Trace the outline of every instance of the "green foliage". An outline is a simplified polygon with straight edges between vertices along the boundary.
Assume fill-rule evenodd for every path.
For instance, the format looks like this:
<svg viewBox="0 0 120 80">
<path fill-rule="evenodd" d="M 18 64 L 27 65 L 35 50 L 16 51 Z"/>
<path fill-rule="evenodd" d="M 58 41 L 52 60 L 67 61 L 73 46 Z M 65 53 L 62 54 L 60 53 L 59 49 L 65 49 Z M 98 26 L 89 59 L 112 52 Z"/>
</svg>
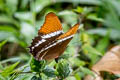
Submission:
<svg viewBox="0 0 120 80">
<path fill-rule="evenodd" d="M 83 47 L 83 51 L 85 51 L 85 53 L 89 54 L 88 53 L 99 55 L 101 55 L 101 53 L 96 50 L 96 49 L 92 47 L 88 44 L 84 44 L 86 45 L 83 45 L 82 49 Z"/>
<path fill-rule="evenodd" d="M 120 44 L 120 1 L 118 0 L 64 0 L 0 0 L 0 80 L 54 80 L 58 79 L 75 80 L 82 80 L 85 76 L 89 74 L 93 76 L 94 76 L 92 71 L 91 69 L 94 64 L 99 60 L 101 59 L 101 58 L 112 46 Z M 45 19 L 45 15 L 49 12 L 54 12 L 59 17 L 61 22 L 62 22 L 63 29 L 65 32 L 69 30 L 71 26 L 72 26 L 77 23 L 81 23 L 80 28 L 72 40 L 69 44 L 63 55 L 62 54 L 59 58 L 58 62 L 57 64 L 54 60 L 50 61 L 44 61 L 46 60 L 38 61 L 34 59 L 35 58 L 30 59 L 30 56 L 28 48 L 27 48 L 30 44 L 32 40 L 37 34 Z M 110 78 L 108 79 L 113 79 L 112 76 L 113 75 L 105 74 L 105 79 Z M 30 66 L 25 67 L 26 64 Z M 18 65 L 19 63 L 20 60 L 20 65 Z"/>
<path fill-rule="evenodd" d="M 9 76 L 10 74 L 14 73 L 14 70 L 16 67 L 20 62 L 16 62 L 16 63 L 5 68 L 1 73 L 2 76 L 5 77 Z"/>
<path fill-rule="evenodd" d="M 56 77 L 56 73 L 55 69 L 51 68 L 46 66 L 44 70 L 43 71 L 44 74 L 49 77 Z"/>
<path fill-rule="evenodd" d="M 61 78 L 59 79 L 63 79 L 67 77 L 70 73 L 71 72 L 70 67 L 67 61 L 65 60 L 60 60 L 58 64 L 57 65 L 56 70 L 57 68 L 58 76 Z"/>
<path fill-rule="evenodd" d="M 30 79 L 33 80 L 43 80 L 39 77 L 34 76 Z"/>
<path fill-rule="evenodd" d="M 93 72 L 89 69 L 88 68 L 80 67 L 80 70 L 85 74 L 89 74 L 93 76 L 94 76 Z"/>
<path fill-rule="evenodd" d="M 4 46 L 7 41 L 8 40 L 5 40 L 1 42 L 0 45 L 0 52 L 3 45 Z"/>
<path fill-rule="evenodd" d="M 36 59 L 32 58 L 30 65 L 32 71 L 39 72 L 40 72 L 45 68 L 45 64 L 46 64 L 45 60 L 37 61 Z"/>
<path fill-rule="evenodd" d="M 97 17 L 97 14 L 96 14 L 92 13 L 94 14 L 89 14 L 87 17 L 87 19 L 93 20 L 94 21 L 103 22 L 105 21 L 101 18 Z"/>
<path fill-rule="evenodd" d="M 100 40 L 99 41 L 97 45 L 96 44 L 96 49 L 102 53 L 103 54 L 104 54 L 109 44 L 109 35 L 108 33 L 105 37 Z M 104 44 L 103 45 L 103 43 L 104 43 Z"/>
</svg>

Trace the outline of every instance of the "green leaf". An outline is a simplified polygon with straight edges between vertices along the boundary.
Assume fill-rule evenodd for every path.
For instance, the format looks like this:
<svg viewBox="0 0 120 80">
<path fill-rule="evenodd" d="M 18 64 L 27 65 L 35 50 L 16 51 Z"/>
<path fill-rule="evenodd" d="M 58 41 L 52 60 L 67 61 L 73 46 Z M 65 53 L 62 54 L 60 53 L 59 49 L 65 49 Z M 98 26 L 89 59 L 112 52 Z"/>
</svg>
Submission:
<svg viewBox="0 0 120 80">
<path fill-rule="evenodd" d="M 26 22 L 21 22 L 21 30 L 20 30 L 22 35 L 23 35 L 26 42 L 26 43 L 30 44 L 31 41 L 30 40 L 34 37 L 35 29 L 36 28 L 32 27 L 34 26 Z"/>
<path fill-rule="evenodd" d="M 30 79 L 33 80 L 42 80 L 40 77 L 34 76 Z"/>
<path fill-rule="evenodd" d="M 9 25 L 5 26 L 6 25 L 2 26 L 4 25 L 0 25 L 0 31 L 4 31 L 9 32 L 16 34 L 18 34 L 18 31 L 14 28 L 12 27 L 14 26 L 7 26 Z"/>
<path fill-rule="evenodd" d="M 94 77 L 94 74 L 90 69 L 80 66 L 80 70 L 85 74 L 93 75 Z"/>
<path fill-rule="evenodd" d="M 2 76 L 6 77 L 15 72 L 14 71 L 14 70 L 16 67 L 20 62 L 16 62 L 16 63 L 7 67 L 1 72 Z"/>
<path fill-rule="evenodd" d="M 15 28 L 16 26 L 19 30 L 20 26 L 19 23 L 15 20 L 9 16 L 7 15 L 2 15 L 1 13 L 0 18 L 0 22 L 3 23 L 11 24 L 15 25 Z"/>
<path fill-rule="evenodd" d="M 84 66 L 86 63 L 83 61 L 75 57 L 76 58 L 72 58 L 68 59 L 72 62 L 70 63 L 74 65 L 72 66 Z"/>
<path fill-rule="evenodd" d="M 91 65 L 95 64 L 98 59 L 99 61 L 100 56 L 104 55 L 98 51 L 89 44 L 84 44 L 82 47 L 84 53 L 86 54 L 90 57 L 91 61 L 90 65 L 91 63 Z"/>
<path fill-rule="evenodd" d="M 7 59 L 1 61 L 2 64 L 9 62 L 16 62 L 21 60 L 20 57 L 15 57 Z"/>
<path fill-rule="evenodd" d="M 0 70 L 3 70 L 4 69 L 0 61 Z"/>
<path fill-rule="evenodd" d="M 64 2 L 71 3 L 75 3 L 79 4 L 77 3 L 82 4 L 86 4 L 91 5 L 89 4 L 94 5 L 100 5 L 102 3 L 98 0 L 56 0 L 56 2 Z"/>
<path fill-rule="evenodd" d="M 59 79 L 62 80 L 75 80 L 77 79 L 73 76 L 69 76 L 65 79 Z"/>
<path fill-rule="evenodd" d="M 4 78 L 1 74 L 0 76 L 0 80 L 6 80 L 5 77 Z"/>
<path fill-rule="evenodd" d="M 70 67 L 67 61 L 65 60 L 60 60 L 57 65 L 56 69 L 58 73 L 58 77 L 59 75 L 61 79 L 63 79 L 67 77 L 68 77 L 68 76 L 70 73 L 71 72 Z"/>
<path fill-rule="evenodd" d="M 116 74 L 115 76 L 119 78 L 120 78 L 120 74 Z"/>
<path fill-rule="evenodd" d="M 35 2 L 35 6 L 31 6 L 33 7 L 34 10 L 35 8 L 35 12 L 40 12 L 42 9 L 50 4 L 51 4 L 52 1 L 48 0 L 42 1 L 44 0 L 36 0 Z"/>
<path fill-rule="evenodd" d="M 46 66 L 44 70 L 43 71 L 44 74 L 49 77 L 56 77 L 55 70 L 52 68 Z"/>
<path fill-rule="evenodd" d="M 84 43 L 90 44 L 89 35 L 85 32 L 83 31 L 80 36 L 80 38 L 83 44 Z"/>
<path fill-rule="evenodd" d="M 90 7 L 82 7 L 78 6 L 77 9 L 75 9 L 73 10 L 87 17 L 87 15 L 91 14 L 92 11 L 94 11 L 94 9 Z"/>
<path fill-rule="evenodd" d="M 108 34 L 100 40 L 99 41 L 97 45 L 96 44 L 96 49 L 102 53 L 103 53 L 103 56 L 109 44 L 109 34 Z M 103 43 L 104 43 L 104 44 L 103 45 Z"/>
<path fill-rule="evenodd" d="M 4 11 L 5 3 L 4 5 L 4 0 L 0 0 L 0 10 L 3 11 Z"/>
<path fill-rule="evenodd" d="M 38 80 L 37 76 L 34 76 L 30 79 L 33 80 Z"/>
<path fill-rule="evenodd" d="M 37 61 L 36 59 L 32 58 L 30 65 L 32 71 L 35 72 L 42 72 L 45 67 L 46 63 L 46 61 L 45 60 Z"/>
<path fill-rule="evenodd" d="M 8 13 L 8 14 L 12 15 L 12 13 L 13 13 L 17 10 L 18 0 L 6 0 L 6 10 Z"/>
<path fill-rule="evenodd" d="M 76 80 L 81 80 L 81 78 L 79 74 L 77 72 L 75 75 Z"/>
<path fill-rule="evenodd" d="M 83 12 L 83 8 L 79 6 L 78 5 L 77 9 L 74 9 L 76 12 L 81 13 Z"/>
<path fill-rule="evenodd" d="M 90 34 L 96 34 L 102 36 L 104 36 L 105 37 L 108 31 L 108 29 L 106 28 L 97 28 L 95 29 L 89 29 L 87 32 Z M 116 40 L 120 39 L 120 35 L 119 37 L 120 32 L 119 29 L 109 29 L 110 31 L 110 37 L 109 35 L 110 39 L 115 40 Z"/>
<path fill-rule="evenodd" d="M 87 16 L 87 20 L 88 19 L 100 22 L 104 22 L 105 21 L 101 18 L 97 17 L 97 14 L 90 14 Z"/>
<path fill-rule="evenodd" d="M 117 11 L 118 9 L 117 10 L 114 4 L 116 1 L 119 5 L 120 4 L 119 0 L 115 0 L 111 1 L 107 0 L 102 0 L 102 4 L 103 10 L 107 12 L 104 12 L 105 18 L 104 25 L 108 26 L 107 27 L 120 30 L 120 26 L 119 28 L 120 24 L 120 20 L 118 16 L 119 16 L 120 16 L 120 15 L 118 15 L 118 12 L 120 11 Z"/>
<path fill-rule="evenodd" d="M 12 32 L 0 31 L 0 41 L 6 40 L 10 41 L 8 40 L 11 39 L 13 40 L 11 41 L 15 41 L 13 39 L 16 39 L 15 38 L 14 34 L 10 33 Z M 3 35 L 4 35 L 4 36 L 3 37 Z"/>
<path fill-rule="evenodd" d="M 102 53 L 101 53 L 94 48 L 90 45 L 88 44 L 84 44 L 82 47 L 82 48 L 85 53 L 92 54 L 100 55 L 101 57 Z"/>
<path fill-rule="evenodd" d="M 59 56 L 58 60 L 62 59 L 66 59 L 66 60 L 71 56 L 68 54 L 62 54 L 64 55 Z M 66 51 L 66 53 L 68 52 L 69 53 L 69 51 Z M 69 45 L 69 47 L 70 47 L 70 46 Z M 71 49 L 71 51 L 72 51 L 72 50 Z"/>
<path fill-rule="evenodd" d="M 28 3 L 29 3 L 29 0 L 21 0 L 21 5 L 19 6 L 23 9 L 26 8 Z"/>
<path fill-rule="evenodd" d="M 8 40 L 5 40 L 1 42 L 0 45 L 0 52 L 3 45 L 4 46 L 7 41 Z"/>
<path fill-rule="evenodd" d="M 15 15 L 15 17 L 23 21 L 27 21 L 32 23 L 34 19 L 34 17 L 32 13 L 30 12 L 16 12 Z"/>
<path fill-rule="evenodd" d="M 72 25 L 76 23 L 77 23 L 77 19 L 78 15 L 72 11 L 66 10 L 59 12 L 58 16 L 59 15 L 60 17 L 61 15 L 64 20 L 64 22 L 68 23 Z M 72 17 L 71 18 L 71 16 L 72 16 Z"/>
<path fill-rule="evenodd" d="M 17 75 L 14 79 L 13 77 L 13 80 L 31 80 L 31 78 L 35 75 L 33 74 L 21 74 Z M 11 80 L 12 80 L 12 79 L 11 78 Z"/>
</svg>

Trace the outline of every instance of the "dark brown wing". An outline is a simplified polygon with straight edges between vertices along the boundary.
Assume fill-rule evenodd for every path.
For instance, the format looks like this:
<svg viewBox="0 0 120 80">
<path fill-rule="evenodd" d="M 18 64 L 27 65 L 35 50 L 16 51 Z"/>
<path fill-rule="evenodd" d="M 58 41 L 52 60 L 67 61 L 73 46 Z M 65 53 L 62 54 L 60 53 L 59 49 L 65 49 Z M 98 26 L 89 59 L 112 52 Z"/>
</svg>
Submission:
<svg viewBox="0 0 120 80">
<path fill-rule="evenodd" d="M 64 34 L 58 37 L 56 40 L 49 44 L 44 48 L 42 52 L 38 52 L 38 55 L 37 53 L 36 57 L 38 60 L 45 59 L 47 60 L 56 58 L 60 56 L 64 51 L 66 48 L 66 47 L 73 37 L 73 36 L 76 32 L 79 26 L 79 24 L 76 24 L 74 27 Z"/>
<path fill-rule="evenodd" d="M 40 51 L 47 45 L 53 41 L 57 38 L 62 34 L 63 34 L 62 29 L 61 23 L 60 22 L 58 18 L 55 14 L 51 12 L 52 13 L 48 13 L 46 16 L 45 21 L 43 25 L 39 31 L 38 32 L 38 36 L 34 38 L 32 42 L 30 48 L 29 46 L 30 50 L 30 53 L 32 53 L 34 57 L 35 56 L 36 56 L 39 51 Z"/>
</svg>

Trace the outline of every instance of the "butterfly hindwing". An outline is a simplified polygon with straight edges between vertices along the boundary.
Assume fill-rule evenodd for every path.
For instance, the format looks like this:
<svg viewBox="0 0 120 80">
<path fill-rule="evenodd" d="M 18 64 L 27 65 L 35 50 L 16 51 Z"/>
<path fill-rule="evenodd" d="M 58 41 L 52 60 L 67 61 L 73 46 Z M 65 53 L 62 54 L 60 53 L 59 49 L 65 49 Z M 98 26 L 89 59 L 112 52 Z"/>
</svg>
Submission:
<svg viewBox="0 0 120 80">
<path fill-rule="evenodd" d="M 71 41 L 72 37 L 62 42 L 58 43 L 56 44 L 58 45 L 55 45 L 46 50 L 46 51 L 48 52 L 44 55 L 41 54 L 39 57 L 39 59 L 40 61 L 42 56 L 42 59 L 48 60 L 52 59 L 57 58 L 63 53 L 66 48 L 68 43 Z M 47 51 L 47 50 L 48 50 L 49 51 Z"/>
<path fill-rule="evenodd" d="M 57 38 L 56 39 L 56 40 L 46 46 L 41 54 L 37 56 L 38 60 L 45 59 L 47 60 L 56 58 L 62 54 L 66 48 L 68 44 L 71 40 L 76 32 L 79 26 L 79 24 L 77 24 L 73 27 L 67 32 L 61 35 Z"/>
</svg>

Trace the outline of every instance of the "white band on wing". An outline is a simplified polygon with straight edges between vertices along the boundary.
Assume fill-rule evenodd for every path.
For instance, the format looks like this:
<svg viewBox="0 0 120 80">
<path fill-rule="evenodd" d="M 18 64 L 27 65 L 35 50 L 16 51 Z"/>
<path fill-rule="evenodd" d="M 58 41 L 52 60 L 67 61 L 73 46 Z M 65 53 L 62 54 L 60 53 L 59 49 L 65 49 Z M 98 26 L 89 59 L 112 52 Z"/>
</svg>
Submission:
<svg viewBox="0 0 120 80">
<path fill-rule="evenodd" d="M 41 36 L 42 38 L 42 40 L 41 40 L 32 47 L 32 50 L 36 47 L 40 45 L 42 43 L 46 41 L 45 38 L 50 38 L 60 34 L 64 32 L 61 30 L 59 31 L 58 31 L 51 33 Z"/>
<path fill-rule="evenodd" d="M 42 52 L 56 45 L 61 42 L 71 38 L 75 35 L 70 35 L 72 36 L 69 36 L 59 40 L 55 43 L 54 43 L 51 45 L 43 49 L 37 53 L 36 57 L 38 58 L 41 52 Z"/>
<path fill-rule="evenodd" d="M 59 43 L 68 39 L 74 36 L 75 35 L 71 35 L 71 36 L 66 37 L 57 41 L 57 43 Z"/>
<path fill-rule="evenodd" d="M 49 38 L 60 34 L 64 32 L 61 30 L 59 31 L 54 32 L 41 36 L 43 38 Z"/>
<path fill-rule="evenodd" d="M 47 40 L 43 39 L 41 40 L 32 47 L 32 50 L 36 47 L 40 45 L 42 43 L 46 41 Z"/>
<path fill-rule="evenodd" d="M 43 39 L 42 40 L 38 42 L 35 46 L 36 47 L 40 45 L 42 43 L 46 41 L 47 40 Z"/>
</svg>

